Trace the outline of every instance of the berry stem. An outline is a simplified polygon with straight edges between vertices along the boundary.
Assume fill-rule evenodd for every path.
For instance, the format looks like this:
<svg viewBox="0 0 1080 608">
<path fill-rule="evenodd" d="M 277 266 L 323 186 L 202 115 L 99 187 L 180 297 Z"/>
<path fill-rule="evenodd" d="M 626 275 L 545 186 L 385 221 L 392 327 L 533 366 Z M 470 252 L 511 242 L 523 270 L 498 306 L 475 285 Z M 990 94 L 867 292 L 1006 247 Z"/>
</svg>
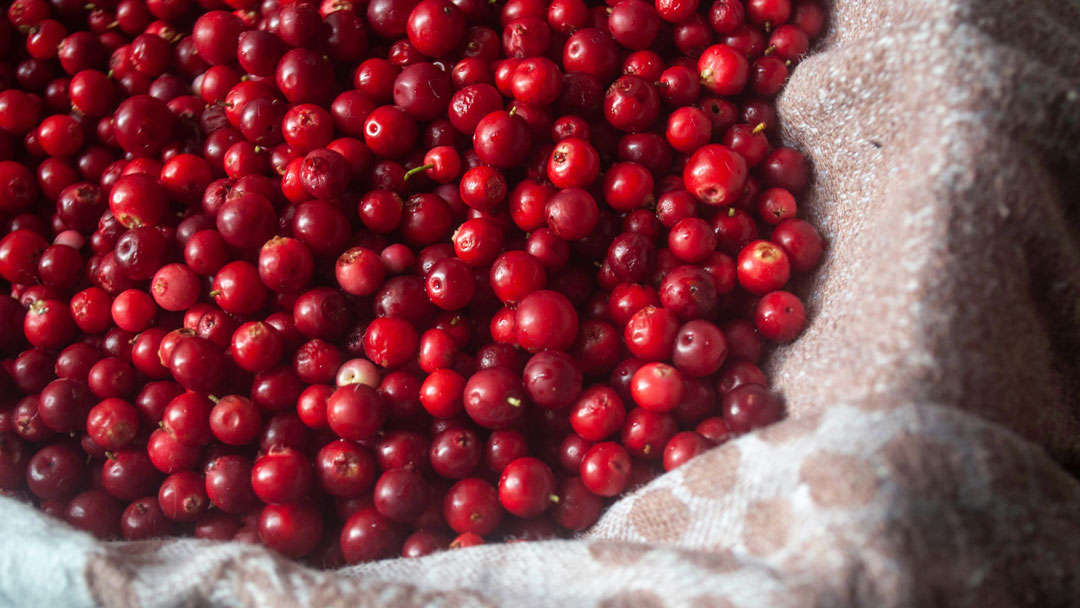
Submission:
<svg viewBox="0 0 1080 608">
<path fill-rule="evenodd" d="M 403 179 L 407 181 L 412 177 L 417 174 L 425 171 L 429 169 L 434 168 L 434 164 L 425 164 L 409 170 L 406 172 Z"/>
</svg>

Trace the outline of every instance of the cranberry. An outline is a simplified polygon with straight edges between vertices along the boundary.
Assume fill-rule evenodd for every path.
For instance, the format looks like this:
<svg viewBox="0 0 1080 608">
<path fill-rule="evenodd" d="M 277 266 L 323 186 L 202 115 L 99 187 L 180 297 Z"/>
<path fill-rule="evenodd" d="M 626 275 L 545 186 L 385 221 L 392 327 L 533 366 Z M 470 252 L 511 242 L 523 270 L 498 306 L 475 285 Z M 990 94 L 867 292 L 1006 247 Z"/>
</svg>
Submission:
<svg viewBox="0 0 1080 608">
<path fill-rule="evenodd" d="M 773 423 L 783 415 L 783 408 L 782 404 L 777 396 L 764 387 L 756 384 L 746 384 L 731 391 L 724 396 L 722 406 L 724 421 L 732 432 L 739 434 Z"/>
<path fill-rule="evenodd" d="M 730 356 L 734 359 L 756 362 L 760 357 L 763 347 L 763 341 L 752 322 L 740 319 L 726 322 L 722 327 L 729 344 Z"/>
<path fill-rule="evenodd" d="M 379 514 L 392 521 L 401 522 L 409 522 L 418 518 L 427 506 L 429 491 L 428 487 L 422 476 L 415 471 L 404 468 L 396 468 L 385 471 L 379 478 L 374 487 L 374 505 Z"/>
<path fill-rule="evenodd" d="M 89 412 L 86 424 L 87 431 L 90 436 L 98 445 L 107 450 L 115 451 L 127 447 L 135 438 L 139 426 L 138 413 L 130 403 L 117 398 L 107 398 L 95 405 Z"/>
<path fill-rule="evenodd" d="M 166 430 L 176 439 L 182 443 L 189 445 L 205 445 L 210 441 L 211 435 L 210 416 L 214 404 L 207 398 L 196 393 L 189 392 L 179 396 L 172 400 L 163 412 L 162 428 Z"/>
<path fill-rule="evenodd" d="M 697 377 L 709 376 L 720 369 L 728 355 L 728 343 L 723 333 L 716 325 L 704 320 L 694 320 L 685 324 L 678 330 L 672 360 L 676 367 L 685 374 Z"/>
<path fill-rule="evenodd" d="M 670 365 L 664 363 L 652 362 L 644 365 L 633 375 L 630 386 L 632 398 L 636 404 L 647 410 L 657 412 L 667 412 L 673 410 L 682 400 L 684 392 L 683 379 L 679 371 Z"/>
<path fill-rule="evenodd" d="M 359 496 L 371 489 L 375 481 L 376 471 L 375 459 L 368 450 L 346 440 L 337 440 L 322 447 L 315 458 L 315 473 L 320 485 L 325 491 L 334 496 L 351 497 Z"/>
<path fill-rule="evenodd" d="M 72 117 L 65 115 L 55 115 L 45 119 L 38 127 L 37 135 L 39 144 L 48 155 L 58 157 L 72 155 L 82 148 L 85 137 L 80 126 Z"/>
<path fill-rule="evenodd" d="M 602 385 L 596 385 L 582 392 L 570 412 L 570 423 L 576 433 L 585 439 L 592 441 L 600 441 L 616 432 L 622 425 L 626 415 L 626 411 L 622 400 L 612 388 Z"/>
<path fill-rule="evenodd" d="M 205 488 L 208 498 L 215 507 L 227 513 L 244 513 L 256 506 L 258 499 L 253 490 L 252 484 L 253 462 L 246 457 L 238 455 L 225 455 L 216 458 L 207 465 L 205 471 Z M 290 480 L 281 480 L 282 484 Z"/>
<path fill-rule="evenodd" d="M 516 516 L 526 518 L 535 517 L 546 511 L 553 500 L 556 483 L 555 477 L 550 468 L 540 460 L 532 457 L 515 459 L 504 468 L 500 477 L 498 494 L 500 502 L 507 511 Z"/>
<path fill-rule="evenodd" d="M 525 404 L 525 391 L 517 374 L 503 368 L 490 368 L 479 371 L 470 377 L 464 388 L 463 403 L 466 411 L 471 419 L 484 428 L 496 429 L 508 427 L 522 416 Z"/>
<path fill-rule="evenodd" d="M 356 383 L 339 387 L 327 401 L 327 421 L 330 429 L 341 438 L 357 441 L 373 436 L 386 418 L 386 404 L 382 397 L 371 386 Z"/>
<path fill-rule="evenodd" d="M 824 21 L 824 14 L 822 9 L 817 3 L 808 0 L 796 3 L 792 10 L 791 21 L 811 38 L 816 38 L 820 33 L 822 29 Z"/>
<path fill-rule="evenodd" d="M 77 328 L 68 305 L 56 300 L 45 300 L 36 302 L 30 307 L 24 319 L 24 333 L 28 341 L 34 346 L 42 348 L 56 348 L 69 342 L 74 336 Z"/>
<path fill-rule="evenodd" d="M 683 172 L 684 183 L 690 192 L 703 202 L 714 205 L 730 204 L 740 196 L 747 177 L 747 168 L 746 161 L 730 148 L 717 144 L 710 144 L 697 150 L 687 162 Z"/>
<path fill-rule="evenodd" d="M 627 488 L 630 480 L 632 462 L 627 450 L 616 442 L 608 441 L 595 444 L 586 451 L 581 461 L 580 468 L 581 481 L 590 492 L 600 496 L 610 497 L 618 494 Z"/>
<path fill-rule="evenodd" d="M 572 357 L 561 352 L 548 350 L 534 355 L 525 366 L 524 371 L 525 387 L 531 399 L 537 406 L 549 409 L 560 409 L 573 404 L 582 389 L 582 372 Z"/>
<path fill-rule="evenodd" d="M 206 494 L 203 476 L 191 471 L 183 471 L 169 476 L 162 483 L 157 494 L 157 501 L 165 517 L 175 521 L 188 522 L 198 520 L 209 506 L 209 500 Z"/>
<path fill-rule="evenodd" d="M 755 324 L 763 338 L 770 340 L 784 342 L 794 339 L 801 331 L 805 323 L 806 313 L 803 305 L 797 296 L 786 291 L 774 291 L 762 297 L 757 306 L 755 317 Z"/>
<path fill-rule="evenodd" d="M 552 517 L 560 526 L 573 531 L 582 530 L 592 525 L 598 519 L 604 503 L 601 498 L 589 490 L 579 477 L 569 477 L 562 480 L 557 489 L 556 494 L 557 499 L 552 508 Z"/>
<path fill-rule="evenodd" d="M 713 226 L 717 236 L 718 249 L 729 256 L 735 256 L 747 245 L 756 239 L 758 235 L 756 226 L 748 213 L 730 206 L 726 212 L 722 211 L 716 215 L 713 221 Z"/>
<path fill-rule="evenodd" d="M 427 437 L 411 431 L 398 430 L 390 433 L 376 445 L 376 458 L 380 468 L 387 470 L 397 468 L 406 468 L 416 470 L 427 470 L 429 446 Z"/>
<path fill-rule="evenodd" d="M 441 476 L 450 479 L 461 479 L 470 475 L 480 463 L 482 456 L 482 447 L 480 441 L 475 433 L 467 429 L 446 429 L 433 438 L 430 449 L 430 460 L 432 468 Z"/>
<path fill-rule="evenodd" d="M 379 156 L 390 158 L 398 158 L 403 156 L 411 150 L 419 135 L 416 125 L 402 110 L 392 106 L 382 106 L 370 112 L 365 123 L 364 132 L 365 142 L 369 148 Z"/>
<path fill-rule="evenodd" d="M 62 378 L 48 383 L 40 392 L 38 414 L 49 429 L 59 433 L 71 432 L 82 429 L 89 411 L 94 404 L 95 398 L 85 383 L 77 380 Z"/>
<path fill-rule="evenodd" d="M 504 236 L 501 227 L 494 221 L 482 217 L 468 220 L 461 224 L 453 236 L 454 248 L 457 257 L 472 266 L 488 266 L 496 259 L 503 247 Z"/>
<path fill-rule="evenodd" d="M 0 48 L 22 51 L 0 100 L 0 209 L 8 220 L 0 246 L 0 274 L 13 293 L 0 299 L 0 392 L 15 395 L 0 413 L 0 488 L 33 493 L 43 508 L 102 538 L 146 539 L 194 528 L 195 536 L 261 543 L 284 555 L 331 565 L 477 545 L 501 527 L 500 539 L 551 538 L 554 524 L 575 532 L 595 523 L 606 499 L 626 491 L 704 450 L 781 417 L 784 408 L 759 367 L 766 341 L 791 341 L 805 326 L 805 307 L 786 282 L 820 262 L 823 237 L 797 214 L 808 179 L 807 157 L 777 143 L 775 96 L 823 26 L 824 10 L 813 0 L 714 0 L 706 13 L 696 0 L 611 0 L 605 8 L 574 0 L 509 0 L 497 10 L 478 0 L 371 0 L 361 9 L 332 0 L 320 4 L 199 1 L 155 0 L 89 8 L 66 1 L 17 0 L 0 32 Z M 369 58 L 365 21 L 378 37 Z"/>
<path fill-rule="evenodd" d="M 251 400 L 237 395 L 229 395 L 219 400 L 210 410 L 208 420 L 208 426 L 214 437 L 225 444 L 232 445 L 243 445 L 249 442 L 257 436 L 262 420 L 261 413 Z"/>
<path fill-rule="evenodd" d="M 368 193 L 361 198 L 359 205 L 359 212 L 361 220 L 367 228 L 375 232 L 384 233 L 393 231 L 400 223 L 402 218 L 404 203 L 397 194 L 384 190 L 376 190 Z"/>
<path fill-rule="evenodd" d="M 531 140 L 525 121 L 512 114 L 501 110 L 489 113 L 477 123 L 473 136 L 473 144 L 480 161 L 497 168 L 507 168 L 519 165 L 524 161 L 529 151 Z"/>
<path fill-rule="evenodd" d="M 616 80 L 607 91 L 604 102 L 605 117 L 611 125 L 622 131 L 635 132 L 647 130 L 659 117 L 661 106 L 660 97 L 655 87 L 643 78 L 632 75 L 625 75 Z"/>
<path fill-rule="evenodd" d="M 596 227 L 599 221 L 599 211 L 596 203 L 592 196 L 584 190 L 577 188 L 570 188 L 558 192 L 547 201 L 545 212 L 547 226 L 555 236 L 568 241 L 578 240 L 590 235 Z"/>
<path fill-rule="evenodd" d="M 335 380 L 337 387 L 358 383 L 374 387 L 379 386 L 379 371 L 374 364 L 365 359 L 358 358 L 347 361 L 339 367 Z"/>
<path fill-rule="evenodd" d="M 340 543 L 342 554 L 346 562 L 352 564 L 369 561 L 394 555 L 400 542 L 398 529 L 393 522 L 378 513 L 375 508 L 366 508 L 353 513 L 345 523 L 340 536 Z M 372 1 L 369 7 L 377 3 Z"/>
<path fill-rule="evenodd" d="M 447 493 L 443 505 L 443 514 L 448 525 L 457 533 L 473 533 L 482 537 L 494 531 L 502 521 L 503 513 L 497 490 L 489 482 L 476 478 L 468 478 L 455 483 Z"/>
<path fill-rule="evenodd" d="M 305 504 L 269 504 L 264 507 L 259 515 L 258 526 L 259 538 L 264 545 L 288 557 L 299 558 L 313 552 L 322 536 L 323 524 L 322 515 L 312 506 Z"/>
<path fill-rule="evenodd" d="M 120 104 L 113 116 L 113 132 L 119 145 L 126 151 L 137 156 L 152 156 L 160 151 L 172 138 L 175 122 L 174 116 L 163 101 L 147 95 L 137 95 L 129 98 Z"/>
<path fill-rule="evenodd" d="M 116 244 L 115 252 L 117 264 L 122 272 L 130 279 L 141 280 L 150 278 L 164 263 L 167 253 L 168 244 L 163 233 L 155 228 L 143 226 L 131 229 L 122 234 Z"/>
<path fill-rule="evenodd" d="M 823 242 L 821 235 L 812 225 L 802 220 L 791 218 L 780 222 L 772 232 L 771 240 L 782 248 L 787 255 L 792 270 L 799 272 L 806 272 L 816 266 L 822 254 Z"/>
<path fill-rule="evenodd" d="M 234 361 L 243 369 L 252 372 L 260 372 L 271 368 L 281 360 L 284 352 L 284 342 L 278 331 L 266 323 L 255 321 L 240 326 L 232 336 L 230 352 Z"/>
<path fill-rule="evenodd" d="M 168 367 L 174 378 L 187 389 L 207 394 L 212 394 L 225 377 L 225 359 L 220 350 L 210 341 L 199 337 L 189 337 L 179 342 L 174 349 L 170 358 Z"/>
<path fill-rule="evenodd" d="M 57 443 L 40 449 L 26 464 L 26 483 L 31 492 L 41 500 L 65 500 L 77 493 L 85 479 L 85 464 L 77 448 L 68 443 Z"/>
<path fill-rule="evenodd" d="M 218 232 L 228 245 L 241 249 L 253 249 L 261 246 L 274 235 L 277 224 L 277 217 L 271 204 L 262 196 L 253 192 L 245 192 L 237 196 L 230 196 L 218 211 L 216 225 Z"/>
<path fill-rule="evenodd" d="M 273 449 L 264 456 L 256 460 L 251 472 L 251 486 L 256 495 L 264 502 L 278 504 L 295 502 L 304 496 L 310 488 L 312 479 L 311 464 L 301 453 L 289 448 Z"/>
<path fill-rule="evenodd" d="M 664 277 L 659 290 L 660 299 L 663 306 L 685 319 L 705 318 L 715 309 L 717 302 L 717 295 L 715 283 L 711 275 L 703 268 L 692 265 L 683 265 L 668 271 Z"/>
<path fill-rule="evenodd" d="M 104 490 L 96 489 L 84 492 L 76 496 L 68 503 L 64 513 L 64 518 L 67 523 L 78 529 L 91 533 L 97 538 L 103 540 L 111 540 L 119 537 L 124 506 Z"/>
<path fill-rule="evenodd" d="M 782 288 L 787 282 L 790 275 L 790 265 L 787 255 L 781 247 L 768 241 L 756 241 L 749 244 L 739 252 L 738 261 L 738 275 L 739 284 L 750 293 L 760 295 Z"/>
<path fill-rule="evenodd" d="M 673 351 L 679 325 L 676 313 L 668 309 L 654 306 L 647 306 L 634 313 L 626 324 L 624 332 L 626 344 L 631 353 L 642 359 L 656 361 L 668 359 Z"/>
<path fill-rule="evenodd" d="M 0 240 L 0 276 L 12 283 L 33 283 L 37 280 L 38 264 L 41 255 L 48 246 L 48 242 L 38 234 L 28 229 L 19 229 L 11 232 Z"/>
<path fill-rule="evenodd" d="M 786 147 L 778 147 L 769 153 L 762 161 L 756 172 L 765 184 L 772 187 L 781 187 L 797 194 L 805 190 L 808 182 L 808 170 L 806 158 L 799 151 Z"/>
<path fill-rule="evenodd" d="M 201 539 L 216 540 L 231 540 L 241 527 L 241 521 L 234 515 L 217 511 L 210 511 L 197 520 L 194 530 L 194 536 Z"/>
<path fill-rule="evenodd" d="M 161 537 L 171 536 L 174 528 L 172 522 L 168 521 L 161 509 L 156 498 L 149 496 L 137 500 L 128 505 L 120 518 L 120 531 L 125 540 L 143 540 Z"/>
<path fill-rule="evenodd" d="M 664 446 L 677 431 L 677 424 L 672 414 L 653 412 L 640 408 L 636 408 L 628 413 L 621 432 L 621 443 L 632 455 L 645 459 L 654 459 L 661 458 Z"/>
<path fill-rule="evenodd" d="M 563 48 L 562 61 L 563 67 L 566 72 L 582 72 L 593 77 L 602 82 L 609 82 L 613 79 L 619 68 L 619 54 L 617 44 L 613 38 L 605 31 L 592 27 L 585 27 L 574 32 L 567 40 Z"/>
<path fill-rule="evenodd" d="M 539 290 L 531 293 L 521 300 L 517 308 L 515 322 L 517 342 L 529 352 L 537 352 L 544 349 L 565 350 L 573 344 L 578 328 L 577 314 L 567 297 L 552 290 Z"/>
<path fill-rule="evenodd" d="M 549 105 L 558 99 L 562 85 L 562 75 L 556 63 L 544 57 L 531 57 L 519 63 L 511 75 L 511 89 L 515 99 L 536 106 L 544 106 Z"/>
<path fill-rule="evenodd" d="M 401 557 L 409 558 L 420 557 L 450 548 L 451 539 L 447 536 L 435 531 L 420 529 L 413 533 L 403 542 Z"/>
<path fill-rule="evenodd" d="M 588 187 L 600 173 L 600 158 L 595 149 L 586 140 L 571 137 L 559 141 L 554 148 L 547 166 L 547 176 L 555 186 L 561 189 Z"/>
<path fill-rule="evenodd" d="M 139 497 L 153 493 L 160 483 L 160 473 L 155 468 L 146 452 L 142 450 L 128 448 L 115 452 L 105 462 L 102 473 L 102 484 L 105 490 L 120 500 L 131 501 Z"/>
</svg>

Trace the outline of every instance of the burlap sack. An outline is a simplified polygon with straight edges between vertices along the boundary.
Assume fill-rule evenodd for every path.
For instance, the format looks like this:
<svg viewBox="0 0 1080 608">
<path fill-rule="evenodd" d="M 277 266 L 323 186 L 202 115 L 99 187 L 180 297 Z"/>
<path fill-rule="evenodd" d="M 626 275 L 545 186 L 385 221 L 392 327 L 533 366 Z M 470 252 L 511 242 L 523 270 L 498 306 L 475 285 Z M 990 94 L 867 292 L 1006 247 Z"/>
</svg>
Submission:
<svg viewBox="0 0 1080 608">
<path fill-rule="evenodd" d="M 829 32 L 816 55 L 799 65 L 780 101 L 785 137 L 810 155 L 816 172 L 813 192 L 802 208 L 829 240 L 827 259 L 800 292 L 809 295 L 810 326 L 798 341 L 771 354 L 769 372 L 788 400 L 788 420 L 719 448 L 618 502 L 581 540 L 491 546 L 325 572 L 312 571 L 254 546 L 183 541 L 102 545 L 20 505 L 0 499 L 0 603 L 23 605 L 191 606 L 695 606 L 1080 606 L 1080 485 L 1070 474 L 1080 461 L 1080 9 L 1072 0 L 836 0 L 830 7 Z"/>
</svg>

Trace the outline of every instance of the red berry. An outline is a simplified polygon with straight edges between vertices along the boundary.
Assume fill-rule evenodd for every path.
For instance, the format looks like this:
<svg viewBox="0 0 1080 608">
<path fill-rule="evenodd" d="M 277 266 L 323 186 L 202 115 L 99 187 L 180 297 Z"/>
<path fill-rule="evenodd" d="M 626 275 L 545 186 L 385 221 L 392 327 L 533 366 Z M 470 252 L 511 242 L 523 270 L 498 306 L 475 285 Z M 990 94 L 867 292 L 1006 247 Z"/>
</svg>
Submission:
<svg viewBox="0 0 1080 608">
<path fill-rule="evenodd" d="M 499 481 L 498 497 L 503 507 L 513 515 L 524 518 L 535 517 L 544 512 L 552 502 L 556 484 L 555 477 L 550 468 L 537 458 L 527 457 L 515 460 L 505 467 Z"/>
<path fill-rule="evenodd" d="M 517 374 L 503 368 L 490 368 L 479 371 L 470 377 L 464 388 L 463 399 L 464 408 L 471 419 L 484 428 L 494 429 L 505 428 L 521 418 L 526 405 L 524 388 Z"/>
<path fill-rule="evenodd" d="M 558 499 L 552 509 L 552 516 L 556 523 L 569 530 L 576 531 L 587 528 L 596 522 L 604 505 L 602 499 L 587 488 L 579 477 L 570 477 L 563 480 L 559 485 L 556 494 Z"/>
<path fill-rule="evenodd" d="M 754 241 L 741 250 L 738 257 L 738 280 L 740 285 L 749 292 L 755 295 L 760 295 L 780 289 L 785 286 L 790 276 L 790 265 L 787 255 L 779 246 L 767 241 Z"/>
<path fill-rule="evenodd" d="M 797 296 L 786 291 L 775 291 L 765 295 L 759 300 L 755 315 L 755 324 L 763 338 L 770 340 L 784 342 L 794 339 L 801 331 L 805 325 L 806 315 L 805 308 Z"/>
<path fill-rule="evenodd" d="M 322 536 L 323 528 L 323 519 L 318 510 L 308 504 L 269 504 L 262 509 L 258 522 L 258 534 L 263 545 L 288 557 L 299 558 L 311 553 L 317 546 Z"/>
<path fill-rule="evenodd" d="M 408 17 L 406 29 L 409 40 L 418 51 L 430 57 L 442 57 L 450 54 L 459 47 L 465 37 L 466 19 L 459 7 L 448 0 L 423 0 L 414 6 Z"/>
<path fill-rule="evenodd" d="M 683 180 L 688 190 L 702 202 L 712 205 L 727 205 L 737 200 L 742 193 L 747 177 L 747 165 L 745 160 L 733 150 L 725 146 L 717 144 L 710 144 L 699 149 L 691 156 L 683 170 Z"/>
<path fill-rule="evenodd" d="M 577 314 L 567 297 L 552 290 L 538 290 L 522 299 L 517 308 L 515 321 L 517 342 L 529 352 L 537 352 L 544 349 L 565 350 L 571 346 L 575 338 L 578 327 Z"/>
<path fill-rule="evenodd" d="M 664 470 L 669 471 L 675 469 L 694 457 L 703 453 L 712 447 L 711 443 L 703 436 L 696 432 L 685 431 L 677 434 L 669 440 L 664 450 L 663 460 Z"/>
<path fill-rule="evenodd" d="M 585 453 L 581 461 L 580 468 L 581 481 L 589 491 L 597 495 L 607 497 L 616 496 L 626 488 L 630 479 L 632 464 L 628 451 L 616 442 L 608 441 L 593 445 Z"/>
<path fill-rule="evenodd" d="M 749 65 L 745 56 L 727 44 L 717 44 L 707 48 L 698 59 L 698 69 L 702 85 L 709 90 L 719 95 L 729 96 L 737 94 L 742 91 L 749 78 Z"/>
<path fill-rule="evenodd" d="M 812 269 L 818 262 L 822 254 L 823 242 L 821 235 L 814 226 L 800 219 L 791 218 L 783 221 L 772 231 L 771 240 L 782 248 L 788 256 L 792 270 L 799 272 L 806 272 Z"/>
<path fill-rule="evenodd" d="M 397 553 L 399 542 L 399 532 L 394 523 L 381 515 L 373 508 L 366 508 L 353 513 L 345 523 L 340 536 L 340 545 L 343 557 L 347 563 L 354 564 L 392 556 Z"/>
<path fill-rule="evenodd" d="M 446 494 L 443 504 L 443 514 L 448 525 L 457 533 L 473 533 L 482 537 L 494 531 L 503 519 L 503 508 L 500 503 L 497 490 L 486 481 L 476 478 L 468 478 L 455 483 Z"/>
<path fill-rule="evenodd" d="M 595 385 L 582 392 L 570 412 L 570 423 L 576 433 L 587 440 L 594 441 L 600 441 L 610 436 L 620 429 L 626 417 L 626 409 L 622 399 L 612 388 L 601 385 Z"/>
<path fill-rule="evenodd" d="M 366 439 L 375 434 L 386 418 L 386 405 L 384 400 L 372 387 L 358 383 L 339 387 L 327 401 L 327 421 L 331 430 L 341 438 L 356 441 Z"/>
<path fill-rule="evenodd" d="M 667 412 L 672 410 L 682 401 L 684 389 L 682 376 L 678 370 L 670 365 L 663 363 L 654 362 L 645 364 L 634 373 L 630 384 L 632 398 L 637 405 L 647 410 L 657 412 Z"/>
<path fill-rule="evenodd" d="M 251 484 L 253 490 L 260 500 L 267 503 L 281 504 L 295 502 L 304 496 L 310 488 L 312 479 L 311 464 L 302 454 L 290 448 L 272 449 L 272 451 L 256 460 L 251 472 Z"/>
<path fill-rule="evenodd" d="M 778 397 L 763 386 L 755 384 L 746 384 L 735 389 L 725 395 L 722 404 L 723 418 L 729 429 L 736 434 L 741 434 L 777 421 L 783 415 L 783 407 Z"/>
</svg>

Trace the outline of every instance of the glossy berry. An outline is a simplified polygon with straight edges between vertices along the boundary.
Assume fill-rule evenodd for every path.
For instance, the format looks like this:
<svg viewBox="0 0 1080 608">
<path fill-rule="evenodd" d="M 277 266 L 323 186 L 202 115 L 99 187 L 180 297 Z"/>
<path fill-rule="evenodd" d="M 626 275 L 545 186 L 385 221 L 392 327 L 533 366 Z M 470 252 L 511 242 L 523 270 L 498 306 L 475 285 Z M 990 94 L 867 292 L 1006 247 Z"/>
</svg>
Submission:
<svg viewBox="0 0 1080 608">
<path fill-rule="evenodd" d="M 502 505 L 509 513 L 522 518 L 536 517 L 545 511 L 551 503 L 556 484 L 555 476 L 549 467 L 537 458 L 525 457 L 513 461 L 503 470 L 499 482 L 498 496 Z"/>
<path fill-rule="evenodd" d="M 483 537 L 497 529 L 503 518 L 503 511 L 496 488 L 484 480 L 476 478 L 466 478 L 454 484 L 446 494 L 443 504 L 443 513 L 447 524 L 457 533 L 473 533 Z"/>
<path fill-rule="evenodd" d="M 778 397 L 763 386 L 755 384 L 747 384 L 731 391 L 724 396 L 722 404 L 723 418 L 729 429 L 736 434 L 741 434 L 777 421 L 783 415 L 783 407 Z"/>
<path fill-rule="evenodd" d="M 746 161 L 734 151 L 724 145 L 710 144 L 699 149 L 691 156 L 683 170 L 683 180 L 688 190 L 704 203 L 712 205 L 725 205 L 734 202 L 742 193 L 747 177 L 747 168 Z"/>
<path fill-rule="evenodd" d="M 653 362 L 644 365 L 635 372 L 632 378 L 630 387 L 632 397 L 637 405 L 647 410 L 657 412 L 664 412 L 671 411 L 682 401 L 684 390 L 682 374 L 674 367 L 665 363 Z"/>
<path fill-rule="evenodd" d="M 591 446 L 585 453 L 581 461 L 580 468 L 581 481 L 589 491 L 597 495 L 606 497 L 615 496 L 622 492 L 628 485 L 631 473 L 632 463 L 628 451 L 616 442 L 606 441 Z"/>
<path fill-rule="evenodd" d="M 664 470 L 669 471 L 675 469 L 693 458 L 703 453 L 712 447 L 712 443 L 699 433 L 691 431 L 685 431 L 677 434 L 669 440 L 664 450 L 663 461 Z"/>
<path fill-rule="evenodd" d="M 779 246 L 767 241 L 756 241 L 746 246 L 738 255 L 738 275 L 739 284 L 750 293 L 760 295 L 780 289 L 786 284 L 790 276 L 790 265 L 787 255 Z"/>
<path fill-rule="evenodd" d="M 538 290 L 523 298 L 517 308 L 515 325 L 517 341 L 522 347 L 531 352 L 537 352 L 544 349 L 565 350 L 572 344 L 578 329 L 578 321 L 577 314 L 569 300 L 562 294 L 549 290 Z"/>
<path fill-rule="evenodd" d="M 786 291 L 774 291 L 764 296 L 759 300 L 755 313 L 755 324 L 759 332 L 765 339 L 782 342 L 790 341 L 796 337 L 804 327 L 806 319 L 806 312 L 804 306 L 797 296 Z"/>
<path fill-rule="evenodd" d="M 304 496 L 311 487 L 312 475 L 310 463 L 300 452 L 287 448 L 273 450 L 255 461 L 251 474 L 251 485 L 257 497 L 266 503 L 279 504 L 295 502 Z"/>
</svg>

